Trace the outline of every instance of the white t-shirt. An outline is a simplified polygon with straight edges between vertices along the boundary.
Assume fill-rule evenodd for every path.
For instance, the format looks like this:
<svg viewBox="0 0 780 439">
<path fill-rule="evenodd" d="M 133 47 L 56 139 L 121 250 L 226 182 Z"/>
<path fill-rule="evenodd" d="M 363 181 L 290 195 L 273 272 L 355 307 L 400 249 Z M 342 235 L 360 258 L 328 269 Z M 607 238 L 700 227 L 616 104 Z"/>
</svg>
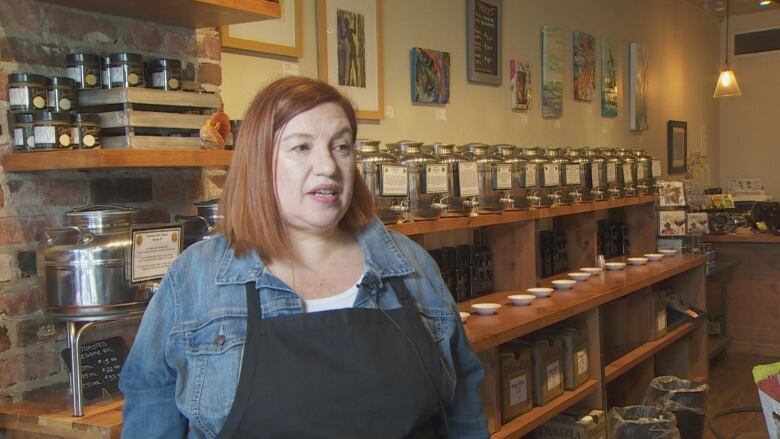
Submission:
<svg viewBox="0 0 780 439">
<path fill-rule="evenodd" d="M 358 292 L 357 286 L 356 285 L 343 292 L 329 297 L 317 299 L 304 300 L 304 311 L 307 313 L 324 311 L 348 308 L 352 308 L 356 299 Z"/>
</svg>

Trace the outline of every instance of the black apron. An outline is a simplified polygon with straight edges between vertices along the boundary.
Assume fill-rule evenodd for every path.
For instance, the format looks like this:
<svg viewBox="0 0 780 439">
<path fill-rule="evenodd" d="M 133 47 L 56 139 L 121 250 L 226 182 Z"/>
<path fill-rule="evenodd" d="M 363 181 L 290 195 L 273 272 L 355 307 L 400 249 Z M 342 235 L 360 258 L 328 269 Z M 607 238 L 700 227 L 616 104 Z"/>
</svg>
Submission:
<svg viewBox="0 0 780 439">
<path fill-rule="evenodd" d="M 443 410 L 447 386 L 447 377 L 439 348 L 423 324 L 414 300 L 400 280 L 393 277 L 390 282 L 402 307 L 390 310 L 351 308 L 262 319 L 256 283 L 246 284 L 248 313 L 247 334 L 238 386 L 232 407 L 218 438 L 365 438 L 438 437 L 437 430 L 448 436 Z"/>
</svg>

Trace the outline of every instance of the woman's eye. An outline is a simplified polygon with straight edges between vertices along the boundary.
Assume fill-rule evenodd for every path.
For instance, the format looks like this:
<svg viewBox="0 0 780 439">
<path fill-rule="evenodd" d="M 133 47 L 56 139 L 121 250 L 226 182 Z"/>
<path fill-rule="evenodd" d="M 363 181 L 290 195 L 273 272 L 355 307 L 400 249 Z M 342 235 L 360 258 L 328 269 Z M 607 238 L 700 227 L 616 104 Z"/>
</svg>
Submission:
<svg viewBox="0 0 780 439">
<path fill-rule="evenodd" d="M 300 144 L 293 147 L 292 150 L 296 152 L 303 152 L 309 149 L 307 144 Z"/>
<path fill-rule="evenodd" d="M 334 150 L 339 152 L 348 153 L 352 151 L 352 145 L 351 145 L 347 143 L 342 143 L 334 146 Z"/>
</svg>

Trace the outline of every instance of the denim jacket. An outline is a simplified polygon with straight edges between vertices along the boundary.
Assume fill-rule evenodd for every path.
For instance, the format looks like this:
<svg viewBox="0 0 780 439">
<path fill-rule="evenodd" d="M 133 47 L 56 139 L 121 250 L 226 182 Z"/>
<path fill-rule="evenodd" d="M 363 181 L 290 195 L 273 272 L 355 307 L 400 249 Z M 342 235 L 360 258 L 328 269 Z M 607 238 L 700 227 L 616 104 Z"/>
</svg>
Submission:
<svg viewBox="0 0 780 439">
<path fill-rule="evenodd" d="M 263 318 L 303 313 L 302 299 L 271 273 L 255 253 L 238 258 L 226 238 L 220 235 L 192 246 L 174 262 L 146 310 L 133 346 L 121 373 L 120 387 L 125 397 L 123 438 L 213 438 L 218 434 L 231 408 L 236 391 L 245 341 L 247 316 L 245 286 L 248 282 L 257 282 Z M 452 438 L 488 438 L 487 423 L 477 390 L 484 373 L 481 362 L 473 352 L 460 321 L 457 307 L 441 278 L 437 265 L 424 250 L 407 237 L 387 230 L 377 219 L 357 232 L 356 237 L 365 254 L 365 269 L 354 307 L 392 309 L 400 306 L 387 279 L 399 276 L 417 302 L 423 322 L 441 349 L 449 377 L 451 400 L 445 403 L 447 422 Z"/>
</svg>

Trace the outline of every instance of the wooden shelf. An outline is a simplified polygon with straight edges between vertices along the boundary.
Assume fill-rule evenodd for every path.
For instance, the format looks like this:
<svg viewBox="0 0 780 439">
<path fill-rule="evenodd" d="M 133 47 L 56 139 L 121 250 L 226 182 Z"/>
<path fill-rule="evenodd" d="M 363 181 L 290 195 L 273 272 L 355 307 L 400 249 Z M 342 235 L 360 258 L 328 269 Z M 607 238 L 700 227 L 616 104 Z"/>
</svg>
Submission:
<svg viewBox="0 0 780 439">
<path fill-rule="evenodd" d="M 780 243 L 780 236 L 769 233 L 754 233 L 751 235 L 739 235 L 735 234 L 715 235 L 706 235 L 702 237 L 704 242 L 719 243 Z"/>
<path fill-rule="evenodd" d="M 419 221 L 407 223 L 387 225 L 387 228 L 408 235 L 415 235 L 497 225 L 547 218 L 591 212 L 608 209 L 652 203 L 657 200 L 657 195 L 643 195 L 634 197 L 605 201 L 590 202 L 565 206 L 519 211 L 511 211 L 495 214 L 484 214 L 474 217 L 462 217 L 442 218 L 430 221 Z"/>
<path fill-rule="evenodd" d="M 604 272 L 584 282 L 577 283 L 572 290 L 557 291 L 547 298 L 537 298 L 528 306 L 513 306 L 506 296 L 513 294 L 525 294 L 525 291 L 503 291 L 483 296 L 459 304 L 460 310 L 470 312 L 471 303 L 493 302 L 503 305 L 496 315 L 486 316 L 472 315 L 465 324 L 465 330 L 474 350 L 480 352 L 543 328 L 628 294 L 704 264 L 707 259 L 702 255 L 682 255 L 678 254 L 656 262 L 651 262 L 643 266 L 627 266 L 624 270 L 612 272 Z M 549 286 L 550 279 L 542 281 L 542 286 Z"/>
<path fill-rule="evenodd" d="M 210 27 L 266 20 L 281 17 L 281 8 L 278 2 L 265 0 L 165 0 L 164 4 L 157 0 L 135 0 L 131 1 L 113 0 L 43 0 L 47 2 L 89 11 L 124 17 L 132 18 L 164 24 L 191 28 Z"/>
<path fill-rule="evenodd" d="M 628 353 L 609 364 L 605 368 L 605 381 L 608 383 L 625 373 L 640 363 L 678 340 L 695 329 L 696 324 L 692 322 L 687 322 L 669 332 L 660 338 L 646 343 Z"/>
<path fill-rule="evenodd" d="M 6 172 L 24 172 L 75 169 L 139 168 L 180 167 L 205 167 L 214 166 L 221 167 L 228 166 L 232 158 L 232 151 L 226 150 L 207 150 L 191 149 L 161 150 L 101 149 L 92 150 L 72 150 L 20 153 L 8 153 L 3 156 L 3 167 Z"/>
<path fill-rule="evenodd" d="M 530 411 L 518 417 L 503 425 L 500 430 L 491 435 L 491 439 L 500 439 L 519 438 L 531 432 L 538 427 L 558 414 L 574 405 L 597 390 L 598 386 L 598 382 L 594 379 L 590 379 L 584 383 L 578 388 L 572 391 L 565 391 L 562 395 L 543 406 L 534 408 Z"/>
</svg>

